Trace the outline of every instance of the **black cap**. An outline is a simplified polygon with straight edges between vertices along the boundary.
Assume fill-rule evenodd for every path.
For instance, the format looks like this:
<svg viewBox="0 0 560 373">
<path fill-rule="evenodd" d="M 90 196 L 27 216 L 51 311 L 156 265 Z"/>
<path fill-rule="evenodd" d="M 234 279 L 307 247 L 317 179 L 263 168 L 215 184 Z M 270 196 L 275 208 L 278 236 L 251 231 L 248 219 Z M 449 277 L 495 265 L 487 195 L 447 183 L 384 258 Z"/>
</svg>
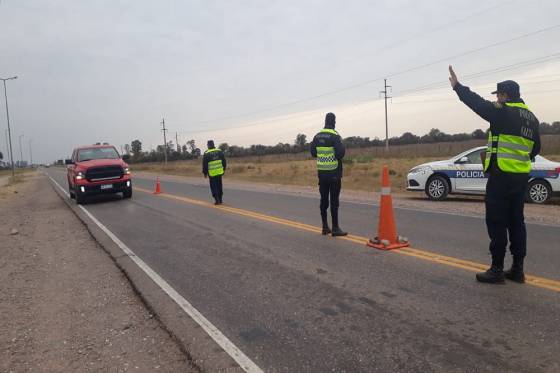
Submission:
<svg viewBox="0 0 560 373">
<path fill-rule="evenodd" d="M 520 97 L 520 89 L 519 84 L 514 81 L 510 80 L 508 80 L 501 82 L 497 83 L 497 87 L 496 91 L 492 92 L 492 94 L 502 93 L 506 93 L 508 96 L 513 98 L 516 97 Z"/>
<path fill-rule="evenodd" d="M 325 128 L 329 128 L 334 129 L 335 127 L 336 118 L 334 113 L 330 112 L 331 113 L 327 113 L 325 119 Z"/>
<path fill-rule="evenodd" d="M 213 140 L 208 140 L 207 143 L 207 148 L 212 149 L 210 148 L 215 148 L 215 145 Z"/>
</svg>

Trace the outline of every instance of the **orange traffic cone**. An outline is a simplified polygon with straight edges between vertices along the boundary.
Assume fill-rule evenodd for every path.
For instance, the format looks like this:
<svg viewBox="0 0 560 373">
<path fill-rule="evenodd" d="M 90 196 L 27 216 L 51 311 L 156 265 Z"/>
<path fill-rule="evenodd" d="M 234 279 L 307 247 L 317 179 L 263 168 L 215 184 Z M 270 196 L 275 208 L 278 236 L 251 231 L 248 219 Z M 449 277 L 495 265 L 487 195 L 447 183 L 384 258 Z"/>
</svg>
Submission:
<svg viewBox="0 0 560 373">
<path fill-rule="evenodd" d="M 160 194 L 161 192 L 161 188 L 159 176 L 158 175 L 156 179 L 155 192 L 154 190 L 153 194 Z"/>
<path fill-rule="evenodd" d="M 383 166 L 381 197 L 378 232 L 378 236 L 373 239 L 369 239 L 368 246 L 383 250 L 390 250 L 409 246 L 408 239 L 397 235 L 397 231 L 395 221 L 392 203 L 391 190 L 389 178 L 389 171 L 387 166 Z"/>
</svg>

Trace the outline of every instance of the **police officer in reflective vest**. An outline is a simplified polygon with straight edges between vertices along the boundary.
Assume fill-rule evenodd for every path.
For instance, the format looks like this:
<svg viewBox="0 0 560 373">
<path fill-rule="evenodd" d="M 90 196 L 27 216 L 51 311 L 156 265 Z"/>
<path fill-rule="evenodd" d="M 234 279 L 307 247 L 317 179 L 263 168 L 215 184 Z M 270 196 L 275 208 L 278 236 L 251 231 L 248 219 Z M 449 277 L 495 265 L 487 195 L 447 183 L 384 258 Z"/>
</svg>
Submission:
<svg viewBox="0 0 560 373">
<path fill-rule="evenodd" d="M 220 149 L 216 149 L 213 140 L 209 140 L 207 143 L 208 148 L 203 155 L 203 173 L 205 178 L 209 176 L 210 189 L 216 205 L 222 204 L 223 191 L 222 186 L 222 176 L 225 172 L 227 163 L 224 154 Z"/>
<path fill-rule="evenodd" d="M 310 147 L 310 151 L 312 156 L 317 159 L 317 164 L 319 183 L 319 188 L 321 197 L 320 208 L 322 223 L 322 235 L 332 234 L 332 236 L 344 236 L 348 234 L 340 228 L 338 219 L 339 197 L 341 189 L 342 169 L 342 160 L 345 154 L 345 149 L 342 143 L 341 138 L 335 129 L 335 115 L 332 113 L 327 113 L 325 120 L 325 127 L 318 133 L 314 137 Z M 328 224 L 327 211 L 329 207 L 329 196 L 330 201 L 332 224 L 332 232 Z"/>
<path fill-rule="evenodd" d="M 523 264 L 526 253 L 526 230 L 523 211 L 527 185 L 531 168 L 531 162 L 540 151 L 539 121 L 520 97 L 519 84 L 510 80 L 498 83 L 496 91 L 491 93 L 497 94 L 497 102 L 486 101 L 467 87 L 460 84 L 451 66 L 449 66 L 450 81 L 460 100 L 481 117 L 490 123 L 486 155 L 484 159 L 484 170 L 488 177 L 485 200 L 486 208 L 486 223 L 490 241 L 490 251 L 492 255 L 492 264 L 490 269 L 476 275 L 478 281 L 488 283 L 504 283 L 504 277 L 522 284 L 525 280 Z M 504 259 L 508 242 L 508 235 L 513 262 L 510 270 L 504 272 Z"/>
</svg>

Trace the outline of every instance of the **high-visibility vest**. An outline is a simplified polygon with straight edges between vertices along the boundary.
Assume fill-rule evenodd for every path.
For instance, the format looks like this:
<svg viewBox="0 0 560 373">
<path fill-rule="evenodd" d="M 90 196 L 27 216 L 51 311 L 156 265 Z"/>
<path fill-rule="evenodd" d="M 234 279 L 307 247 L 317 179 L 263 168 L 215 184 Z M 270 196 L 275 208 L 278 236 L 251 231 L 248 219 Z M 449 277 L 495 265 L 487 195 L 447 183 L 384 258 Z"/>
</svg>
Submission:
<svg viewBox="0 0 560 373">
<path fill-rule="evenodd" d="M 492 154 L 496 154 L 496 159 L 499 169 L 508 173 L 530 173 L 531 169 L 531 162 L 530 155 L 535 142 L 520 135 L 515 135 L 502 134 L 494 135 L 490 130 L 489 132 L 484 169 L 486 172 L 489 167 Z M 518 108 L 529 111 L 529 108 L 524 103 L 505 103 L 506 106 Z"/>
<path fill-rule="evenodd" d="M 211 177 L 219 176 L 224 174 L 224 170 L 222 160 L 220 159 L 216 159 L 218 160 L 213 160 L 208 162 L 208 175 Z M 222 151 L 219 149 L 208 149 L 205 153 L 205 154 L 209 153 L 218 152 Z"/>
<path fill-rule="evenodd" d="M 338 160 L 336 159 L 334 147 L 316 147 L 317 153 L 317 167 L 319 171 L 332 171 L 338 169 Z M 323 129 L 319 132 L 328 133 L 338 135 L 337 131 L 330 129 Z"/>
</svg>

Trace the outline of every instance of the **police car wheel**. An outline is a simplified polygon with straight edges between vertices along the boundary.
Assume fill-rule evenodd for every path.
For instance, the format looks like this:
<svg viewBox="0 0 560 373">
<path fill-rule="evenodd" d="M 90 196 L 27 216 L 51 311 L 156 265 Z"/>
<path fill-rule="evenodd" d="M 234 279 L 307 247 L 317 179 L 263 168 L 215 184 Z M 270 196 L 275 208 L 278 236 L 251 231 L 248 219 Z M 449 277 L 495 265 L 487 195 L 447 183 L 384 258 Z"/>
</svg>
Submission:
<svg viewBox="0 0 560 373">
<path fill-rule="evenodd" d="M 449 185 L 446 179 L 441 176 L 437 175 L 430 178 L 426 186 L 425 192 L 429 199 L 433 200 L 438 201 L 444 200 L 447 196 L 449 192 Z"/>
<path fill-rule="evenodd" d="M 552 193 L 551 189 L 548 183 L 542 180 L 534 180 L 529 183 L 527 191 L 526 199 L 530 202 L 540 204 L 545 203 L 550 197 Z"/>
</svg>

